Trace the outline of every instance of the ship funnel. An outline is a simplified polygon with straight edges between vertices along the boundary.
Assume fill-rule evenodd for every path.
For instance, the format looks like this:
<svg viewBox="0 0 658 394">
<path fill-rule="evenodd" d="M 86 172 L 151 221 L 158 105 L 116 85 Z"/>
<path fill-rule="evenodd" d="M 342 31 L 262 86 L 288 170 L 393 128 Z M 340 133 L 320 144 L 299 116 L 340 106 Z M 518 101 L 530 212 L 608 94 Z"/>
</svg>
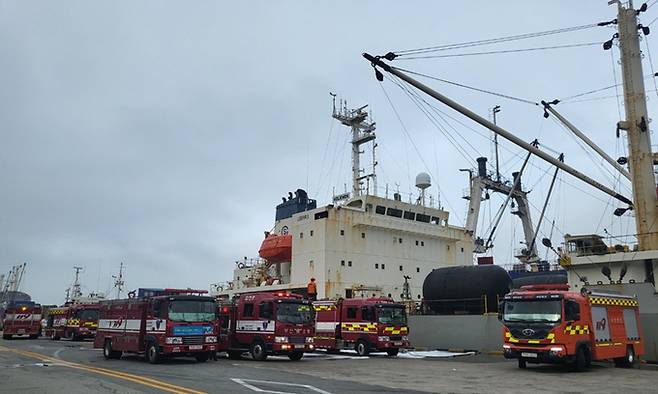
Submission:
<svg viewBox="0 0 658 394">
<path fill-rule="evenodd" d="M 476 159 L 476 160 L 478 164 L 478 175 L 481 177 L 486 177 L 486 168 L 487 158 L 485 157 L 480 157 Z"/>
</svg>

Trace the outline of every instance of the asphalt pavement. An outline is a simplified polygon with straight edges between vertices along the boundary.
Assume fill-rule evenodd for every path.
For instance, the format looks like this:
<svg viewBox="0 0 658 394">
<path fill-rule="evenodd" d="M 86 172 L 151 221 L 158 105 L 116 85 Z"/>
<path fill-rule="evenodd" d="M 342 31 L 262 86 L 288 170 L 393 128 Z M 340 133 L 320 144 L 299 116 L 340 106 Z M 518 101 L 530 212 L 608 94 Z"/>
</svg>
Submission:
<svg viewBox="0 0 658 394">
<path fill-rule="evenodd" d="M 171 359 L 157 365 L 148 364 L 141 356 L 133 355 L 125 356 L 118 360 L 105 360 L 100 350 L 92 348 L 92 342 L 53 341 L 44 338 L 35 340 L 21 339 L 0 340 L 0 393 L 88 393 L 92 392 L 125 393 L 159 393 L 166 392 L 184 394 L 217 393 L 251 393 L 255 392 L 300 394 L 313 393 L 375 393 L 426 392 L 452 393 L 577 392 L 613 393 L 624 392 L 658 392 L 658 372 L 655 368 L 619 369 L 608 363 L 596 363 L 590 370 L 580 373 L 572 372 L 568 367 L 548 365 L 529 366 L 527 370 L 519 370 L 514 361 L 506 361 L 501 356 L 474 355 L 446 358 L 406 358 L 375 355 L 365 358 L 357 357 L 350 353 L 331 356 L 320 351 L 295 362 L 283 357 L 270 357 L 266 362 L 256 362 L 246 357 L 241 360 L 230 360 L 226 358 L 200 363 L 192 359 Z"/>
</svg>

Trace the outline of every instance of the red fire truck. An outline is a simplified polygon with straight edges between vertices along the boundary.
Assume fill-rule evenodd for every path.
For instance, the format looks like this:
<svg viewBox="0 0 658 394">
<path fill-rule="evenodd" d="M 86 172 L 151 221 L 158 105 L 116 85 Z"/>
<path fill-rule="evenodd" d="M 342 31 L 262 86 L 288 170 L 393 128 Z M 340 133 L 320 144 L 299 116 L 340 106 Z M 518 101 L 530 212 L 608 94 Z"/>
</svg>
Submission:
<svg viewBox="0 0 658 394">
<path fill-rule="evenodd" d="M 519 368 L 526 368 L 526 363 L 573 363 L 577 370 L 583 370 L 594 360 L 612 359 L 619 367 L 631 367 L 636 361 L 637 357 L 644 353 L 637 298 L 616 294 L 595 292 L 584 289 L 579 293 L 569 291 L 569 286 L 564 284 L 522 286 L 521 290 L 510 292 L 504 298 L 499 317 L 503 325 L 504 342 L 503 349 L 505 358 L 518 359 Z"/>
<path fill-rule="evenodd" d="M 235 359 L 240 358 L 242 353 L 249 351 L 254 360 L 264 361 L 268 355 L 286 355 L 292 360 L 300 360 L 305 352 L 312 352 L 314 348 L 313 340 L 314 332 L 314 315 L 311 302 L 302 298 L 302 296 L 283 292 L 275 293 L 260 293 L 244 294 L 232 302 L 220 305 L 220 321 L 225 322 L 220 337 L 220 350 L 227 351 L 230 358 Z"/>
<path fill-rule="evenodd" d="M 48 316 L 46 320 L 46 326 L 44 330 L 44 335 L 51 338 L 53 340 L 57 340 L 61 338 L 68 338 L 74 341 L 81 340 L 85 338 L 94 338 L 98 324 L 99 304 L 74 304 L 68 306 L 56 308 L 50 308 L 48 311 Z"/>
<path fill-rule="evenodd" d="M 387 352 L 391 356 L 396 356 L 401 348 L 409 347 L 407 319 L 405 307 L 389 298 L 369 298 L 367 299 L 348 299 L 336 301 L 317 301 L 313 303 L 316 314 L 316 332 L 315 343 L 316 347 L 334 351 L 345 349 L 355 349 L 358 355 L 365 356 L 371 351 Z"/>
<path fill-rule="evenodd" d="M 3 334 L 3 340 L 12 339 L 14 335 L 29 335 L 30 340 L 38 338 L 41 332 L 41 316 L 42 310 L 41 305 L 30 301 L 9 301 L 3 304 L 2 322 Z"/>
<path fill-rule="evenodd" d="M 215 354 L 217 347 L 218 328 L 216 303 L 213 298 L 202 295 L 208 292 L 204 290 L 150 289 L 140 289 L 138 294 L 130 293 L 128 299 L 107 301 L 100 303 L 99 322 L 94 343 L 94 348 L 102 348 L 106 359 L 120 358 L 123 352 L 132 353 L 144 353 L 149 363 L 159 363 L 164 357 L 183 356 L 195 357 L 199 362 L 203 362 Z"/>
</svg>

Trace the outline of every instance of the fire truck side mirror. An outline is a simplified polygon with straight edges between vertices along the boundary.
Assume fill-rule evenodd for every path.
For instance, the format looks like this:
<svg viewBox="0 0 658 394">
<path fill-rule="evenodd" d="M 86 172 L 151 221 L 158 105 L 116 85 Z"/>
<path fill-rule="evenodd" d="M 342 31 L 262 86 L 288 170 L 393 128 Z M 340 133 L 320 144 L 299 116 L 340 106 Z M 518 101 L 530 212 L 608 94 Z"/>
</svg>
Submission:
<svg viewBox="0 0 658 394">
<path fill-rule="evenodd" d="M 497 316 L 499 321 L 502 321 L 503 319 L 504 301 L 501 301 L 498 306 L 498 312 Z"/>
</svg>

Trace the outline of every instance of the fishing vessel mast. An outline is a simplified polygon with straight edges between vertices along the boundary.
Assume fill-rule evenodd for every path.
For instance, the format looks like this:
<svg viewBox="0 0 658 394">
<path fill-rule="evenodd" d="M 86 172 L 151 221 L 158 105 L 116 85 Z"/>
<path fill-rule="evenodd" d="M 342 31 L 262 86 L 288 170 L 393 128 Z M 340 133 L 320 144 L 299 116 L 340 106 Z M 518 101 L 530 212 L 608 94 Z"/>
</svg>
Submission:
<svg viewBox="0 0 658 394">
<path fill-rule="evenodd" d="M 658 249 L 658 215 L 653 154 L 651 150 L 651 142 L 642 64 L 642 56 L 639 44 L 639 29 L 645 34 L 649 34 L 649 28 L 638 24 L 637 15 L 647 9 L 646 4 L 639 10 L 633 9 L 633 1 L 629 0 L 626 7 L 619 0 L 609 1 L 609 4 L 617 4 L 618 10 L 617 23 L 623 81 L 625 112 L 626 119 L 618 123 L 617 128 L 626 131 L 628 138 L 629 152 L 628 163 L 631 177 L 638 244 L 641 251 Z M 611 48 L 612 39 L 604 44 L 604 48 Z"/>
<path fill-rule="evenodd" d="M 354 109 L 348 109 L 346 101 L 340 100 L 338 109 L 336 106 L 335 95 L 332 94 L 333 100 L 333 108 L 332 117 L 337 120 L 342 124 L 351 128 L 352 136 L 351 140 L 352 148 L 352 198 L 362 195 L 364 180 L 367 184 L 365 190 L 365 194 L 370 194 L 370 181 L 372 178 L 373 188 L 373 195 L 377 196 L 377 191 L 376 174 L 375 170 L 377 163 L 375 159 L 375 151 L 377 144 L 373 142 L 372 147 L 372 172 L 369 174 L 361 175 L 364 171 L 361 167 L 360 160 L 360 156 L 363 152 L 361 146 L 376 139 L 375 129 L 376 123 L 367 121 L 368 114 L 365 110 L 367 105 Z"/>
</svg>

